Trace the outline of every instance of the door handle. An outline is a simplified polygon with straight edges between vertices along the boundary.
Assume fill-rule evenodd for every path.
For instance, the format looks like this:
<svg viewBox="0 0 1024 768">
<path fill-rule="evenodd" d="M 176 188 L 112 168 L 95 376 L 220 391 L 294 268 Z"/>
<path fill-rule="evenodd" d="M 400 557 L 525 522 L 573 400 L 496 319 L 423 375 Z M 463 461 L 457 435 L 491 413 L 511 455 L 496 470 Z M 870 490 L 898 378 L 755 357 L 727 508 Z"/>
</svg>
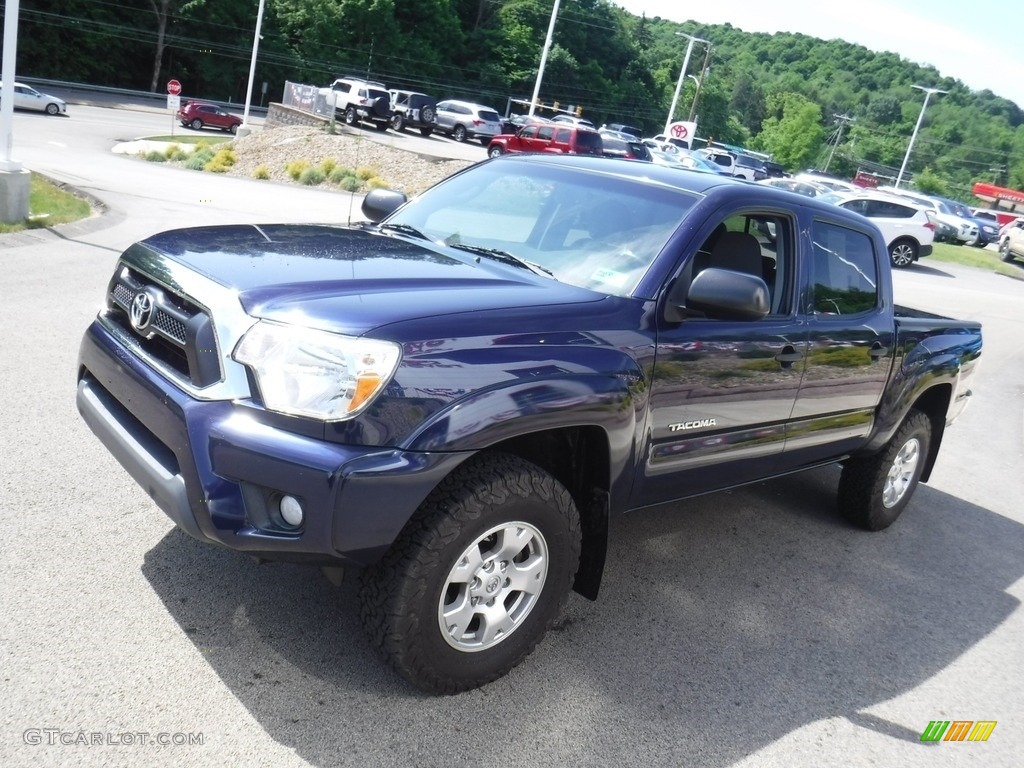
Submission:
<svg viewBox="0 0 1024 768">
<path fill-rule="evenodd" d="M 780 363 L 783 368 L 788 369 L 795 363 L 801 361 L 804 357 L 803 353 L 797 351 L 790 345 L 786 345 L 781 352 L 773 358 Z"/>
</svg>

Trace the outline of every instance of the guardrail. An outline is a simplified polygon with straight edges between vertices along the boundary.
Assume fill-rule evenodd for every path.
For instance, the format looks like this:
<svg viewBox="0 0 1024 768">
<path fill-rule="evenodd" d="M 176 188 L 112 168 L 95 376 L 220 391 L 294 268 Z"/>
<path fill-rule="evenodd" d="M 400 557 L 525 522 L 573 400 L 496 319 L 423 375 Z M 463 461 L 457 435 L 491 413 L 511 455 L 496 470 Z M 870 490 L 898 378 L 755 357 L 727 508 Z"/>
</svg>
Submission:
<svg viewBox="0 0 1024 768">
<path fill-rule="evenodd" d="M 158 109 L 165 109 L 167 94 L 112 87 L 33 77 L 26 77 L 18 75 L 18 81 L 44 89 L 49 88 L 67 91 L 80 91 L 87 94 L 94 94 L 98 96 L 120 96 L 138 100 L 145 105 Z M 186 96 L 182 94 L 181 101 L 198 100 L 209 102 L 227 108 L 244 109 L 244 103 L 214 99 L 193 95 Z M 268 108 L 250 104 L 250 114 L 266 115 Z"/>
</svg>

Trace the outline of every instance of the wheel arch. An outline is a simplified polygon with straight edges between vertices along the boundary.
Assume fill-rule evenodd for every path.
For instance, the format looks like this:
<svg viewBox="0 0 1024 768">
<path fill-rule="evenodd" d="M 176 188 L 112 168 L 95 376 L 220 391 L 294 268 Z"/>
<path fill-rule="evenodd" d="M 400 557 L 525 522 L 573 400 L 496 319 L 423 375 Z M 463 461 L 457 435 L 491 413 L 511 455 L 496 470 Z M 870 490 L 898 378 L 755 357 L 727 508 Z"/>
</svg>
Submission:
<svg viewBox="0 0 1024 768">
<path fill-rule="evenodd" d="M 946 425 L 946 417 L 949 410 L 953 392 L 952 384 L 946 383 L 934 386 L 922 393 L 914 402 L 910 410 L 918 410 L 927 416 L 931 425 L 931 440 L 921 476 L 921 482 L 927 482 L 936 460 Z"/>
<path fill-rule="evenodd" d="M 591 600 L 597 599 L 605 562 L 610 512 L 611 484 L 611 447 L 608 434 L 603 428 L 591 425 L 547 430 L 514 437 L 493 446 L 487 451 L 498 451 L 515 455 L 541 468 L 550 474 L 568 490 L 579 512 L 582 537 L 580 562 L 573 585 L 575 591 Z"/>
</svg>

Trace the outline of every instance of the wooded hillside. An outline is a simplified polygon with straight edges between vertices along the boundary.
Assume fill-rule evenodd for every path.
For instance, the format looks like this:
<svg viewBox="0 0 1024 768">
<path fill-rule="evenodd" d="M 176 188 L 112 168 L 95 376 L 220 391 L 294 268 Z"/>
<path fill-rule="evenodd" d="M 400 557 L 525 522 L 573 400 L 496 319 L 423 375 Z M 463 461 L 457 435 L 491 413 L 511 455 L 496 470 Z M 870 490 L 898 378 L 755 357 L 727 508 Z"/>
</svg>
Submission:
<svg viewBox="0 0 1024 768">
<path fill-rule="evenodd" d="M 989 91 L 976 92 L 929 67 L 838 40 L 825 41 L 797 34 L 750 34 L 729 25 L 683 24 L 635 17 L 606 0 L 563 0 L 541 92 L 543 102 L 579 106 L 594 123 L 627 122 L 655 134 L 664 125 L 687 43 L 676 30 L 712 41 L 713 48 L 696 107 L 700 135 L 769 152 L 790 171 L 829 164 L 830 171 L 851 176 L 861 166 L 896 174 L 924 99 L 913 83 L 950 91 L 932 99 L 908 169 L 918 187 L 970 200 L 970 185 L 979 179 L 1024 189 L 1024 110 Z M 253 103 L 260 104 L 262 82 L 268 82 L 266 101 L 279 100 L 285 80 L 325 85 L 339 74 L 359 75 L 440 97 L 471 97 L 504 112 L 509 98 L 530 98 L 553 0 L 266 0 Z M 59 9 L 49 0 L 22 0 L 18 60 L 19 75 L 158 91 L 171 76 L 183 82 L 185 96 L 244 102 L 258 0 L 63 0 Z M 695 81 L 687 78 L 674 116 L 686 120 L 694 100 Z M 687 72 L 699 78 L 706 57 L 703 45 L 695 47 Z M 833 146 L 842 123 L 841 143 Z"/>
</svg>

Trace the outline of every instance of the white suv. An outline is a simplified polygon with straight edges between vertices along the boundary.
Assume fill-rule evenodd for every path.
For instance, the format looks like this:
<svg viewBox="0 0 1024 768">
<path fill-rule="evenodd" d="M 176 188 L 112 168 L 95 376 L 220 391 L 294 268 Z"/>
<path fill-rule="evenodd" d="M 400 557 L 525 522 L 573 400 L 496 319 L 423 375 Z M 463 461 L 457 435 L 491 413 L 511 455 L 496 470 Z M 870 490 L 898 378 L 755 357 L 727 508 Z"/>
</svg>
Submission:
<svg viewBox="0 0 1024 768">
<path fill-rule="evenodd" d="M 479 140 L 486 147 L 493 137 L 502 134 L 502 121 L 496 110 L 486 106 L 458 100 L 445 100 L 436 105 L 435 130 L 450 135 L 455 141 L 464 142 L 467 138 Z"/>
<path fill-rule="evenodd" d="M 336 115 L 344 120 L 346 124 L 354 126 L 362 120 L 372 122 L 378 131 L 387 130 L 391 116 L 390 94 L 384 84 L 351 77 L 337 78 L 330 87 L 321 89 L 321 93 L 324 97 L 329 108 L 333 107 Z"/>
<path fill-rule="evenodd" d="M 867 192 L 852 195 L 836 192 L 818 198 L 860 214 L 872 220 L 881 231 L 886 242 L 891 263 L 894 268 L 906 268 L 919 259 L 932 254 L 935 228 L 931 212 L 915 205 L 908 200 L 887 194 Z"/>
<path fill-rule="evenodd" d="M 931 210 L 936 221 L 941 227 L 942 231 L 936 235 L 940 239 L 947 239 L 957 243 L 974 245 L 979 239 L 979 230 L 976 222 L 958 215 L 944 202 L 940 199 L 891 187 L 879 187 L 878 191 L 896 195 L 908 199 L 914 204 Z"/>
</svg>

